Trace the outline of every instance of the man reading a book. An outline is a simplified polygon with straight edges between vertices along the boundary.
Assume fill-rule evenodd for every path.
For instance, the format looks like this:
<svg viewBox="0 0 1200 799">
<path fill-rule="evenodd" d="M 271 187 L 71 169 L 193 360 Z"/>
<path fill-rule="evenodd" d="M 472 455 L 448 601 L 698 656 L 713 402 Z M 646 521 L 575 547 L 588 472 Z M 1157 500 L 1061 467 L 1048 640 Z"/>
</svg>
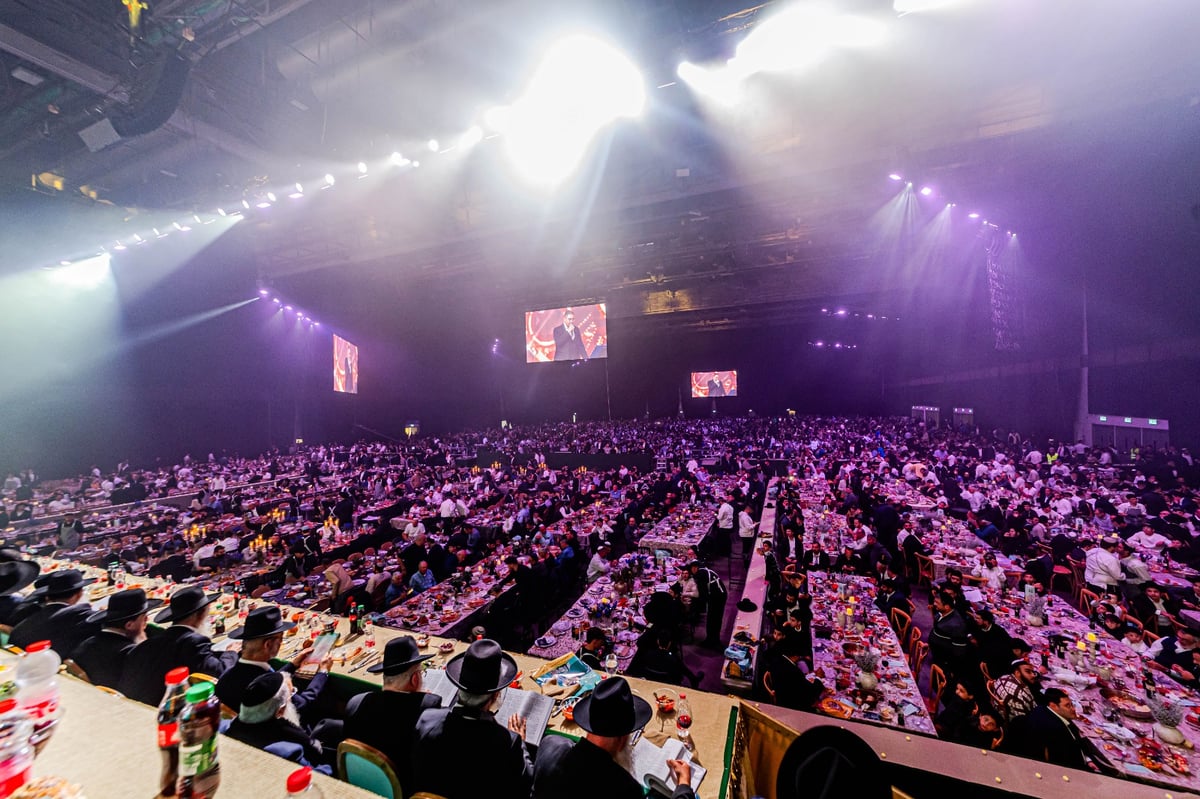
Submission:
<svg viewBox="0 0 1200 799">
<path fill-rule="evenodd" d="M 633 695 L 627 682 L 618 676 L 600 681 L 591 695 L 579 701 L 574 708 L 574 720 L 587 734 L 576 743 L 562 736 L 548 736 L 541 741 L 535 765 L 532 799 L 557 799 L 568 795 L 576 799 L 643 799 L 643 787 L 631 773 L 635 733 L 640 732 L 653 715 L 649 703 Z M 672 799 L 694 799 L 695 795 L 691 785 L 691 764 L 682 760 L 668 760 L 667 764 L 678 787 L 674 788 Z"/>
</svg>

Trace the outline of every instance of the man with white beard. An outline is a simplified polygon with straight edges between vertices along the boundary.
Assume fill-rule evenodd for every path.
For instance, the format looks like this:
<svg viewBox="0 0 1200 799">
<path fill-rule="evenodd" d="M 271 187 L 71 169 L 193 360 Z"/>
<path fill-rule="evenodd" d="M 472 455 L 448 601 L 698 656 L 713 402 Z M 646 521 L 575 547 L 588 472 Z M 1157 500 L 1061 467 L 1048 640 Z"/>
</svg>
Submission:
<svg viewBox="0 0 1200 799">
<path fill-rule="evenodd" d="M 267 672 L 254 679 L 245 690 L 237 717 L 228 729 L 228 735 L 244 743 L 314 767 L 333 763 L 336 750 L 329 751 L 300 725 L 298 712 L 292 702 L 293 689 L 289 675 L 281 672 Z"/>
<path fill-rule="evenodd" d="M 206 595 L 200 587 L 188 586 L 177 590 L 170 600 L 169 607 L 154 618 L 156 625 L 172 621 L 172 626 L 162 633 L 152 637 L 134 647 L 129 654 L 119 689 L 125 696 L 150 705 L 157 705 L 162 696 L 167 672 L 181 666 L 187 667 L 192 674 L 200 673 L 218 677 L 237 662 L 238 655 L 236 651 L 213 652 L 211 638 L 210 605 L 218 595 Z"/>
<path fill-rule="evenodd" d="M 632 776 L 634 734 L 640 731 L 652 717 L 652 711 L 647 701 L 633 695 L 625 678 L 613 677 L 600 682 L 591 695 L 575 705 L 574 720 L 587 734 L 575 743 L 561 736 L 545 736 L 539 748 L 534 773 L 532 799 L 554 799 L 569 796 L 575 799 L 640 799 L 645 794 L 640 780 Z M 691 764 L 681 760 L 667 760 L 674 782 L 673 799 L 695 799 L 691 784 Z"/>
</svg>

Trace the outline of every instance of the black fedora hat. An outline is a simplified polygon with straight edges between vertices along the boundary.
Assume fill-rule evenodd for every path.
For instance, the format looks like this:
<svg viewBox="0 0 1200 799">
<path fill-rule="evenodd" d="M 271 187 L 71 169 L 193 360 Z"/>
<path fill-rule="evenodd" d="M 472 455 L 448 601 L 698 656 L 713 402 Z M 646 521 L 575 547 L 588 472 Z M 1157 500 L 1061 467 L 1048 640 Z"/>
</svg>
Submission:
<svg viewBox="0 0 1200 799">
<path fill-rule="evenodd" d="M 66 569 L 39 576 L 35 582 L 40 586 L 30 595 L 38 597 L 44 596 L 49 597 L 68 596 L 95 582 L 97 578 L 84 578 L 81 572 L 75 569 Z"/>
<path fill-rule="evenodd" d="M 36 563 L 22 560 L 0 561 L 0 595 L 5 595 L 13 593 L 22 589 L 34 582 L 38 576 L 40 568 Z"/>
<path fill-rule="evenodd" d="M 155 616 L 154 621 L 158 623 L 172 622 L 185 618 L 211 603 L 217 598 L 217 594 L 206 595 L 201 588 L 194 586 L 188 586 L 178 590 L 170 597 L 169 607 Z"/>
<path fill-rule="evenodd" d="M 228 637 L 232 639 L 252 640 L 283 633 L 295 627 L 295 623 L 282 621 L 281 610 L 276 606 L 269 605 L 255 609 L 248 614 L 244 625 L 229 632 Z"/>
<path fill-rule="evenodd" d="M 493 693 L 502 689 L 513 680 L 518 670 L 515 660 L 501 649 L 499 643 L 490 639 L 482 639 L 471 643 L 467 650 L 451 659 L 446 666 L 447 677 L 455 685 L 470 693 L 477 694 Z"/>
<path fill-rule="evenodd" d="M 134 588 L 117 592 L 110 597 L 106 608 L 95 612 L 88 616 L 87 620 L 89 624 L 101 623 L 105 625 L 127 621 L 150 611 L 163 604 L 161 599 L 147 599 L 145 591 L 139 588 Z"/>
<path fill-rule="evenodd" d="M 434 657 L 434 654 L 421 655 L 416 642 L 411 636 L 401 636 L 388 641 L 385 647 L 382 662 L 367 668 L 368 673 L 382 673 L 386 676 L 392 676 L 402 673 L 414 665 Z"/>
<path fill-rule="evenodd" d="M 605 737 L 619 737 L 642 729 L 649 721 L 653 714 L 651 707 L 647 701 L 633 694 L 626 680 L 620 677 L 611 677 L 601 681 L 590 695 L 579 701 L 574 707 L 574 722 L 586 731 Z"/>
<path fill-rule="evenodd" d="M 891 783 L 884 771 L 880 758 L 864 740 L 848 730 L 826 725 L 811 728 L 795 739 L 788 748 L 778 769 L 776 781 L 776 795 L 780 797 L 811 796 L 815 798 L 853 796 L 865 799 L 883 799 L 892 797 Z"/>
</svg>

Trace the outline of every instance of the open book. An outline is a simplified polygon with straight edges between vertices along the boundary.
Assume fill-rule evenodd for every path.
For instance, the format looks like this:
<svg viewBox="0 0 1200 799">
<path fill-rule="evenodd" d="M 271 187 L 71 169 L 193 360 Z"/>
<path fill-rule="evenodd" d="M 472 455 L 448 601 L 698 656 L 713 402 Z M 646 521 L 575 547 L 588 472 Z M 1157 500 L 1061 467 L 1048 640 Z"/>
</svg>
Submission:
<svg viewBox="0 0 1200 799">
<path fill-rule="evenodd" d="M 501 705 L 495 712 L 496 721 L 506 727 L 509 717 L 514 713 L 526 719 L 526 742 L 535 745 L 539 744 L 548 725 L 554 705 L 553 699 L 539 693 L 510 687 L 505 689 Z M 442 707 L 447 708 L 453 705 L 458 689 L 447 677 L 445 671 L 440 669 L 429 669 L 424 672 L 422 690 L 440 697 Z"/>
<path fill-rule="evenodd" d="M 643 737 L 634 745 L 632 771 L 634 776 L 651 789 L 652 794 L 657 793 L 668 797 L 672 795 L 674 781 L 666 760 L 684 760 L 690 762 L 692 767 L 691 784 L 694 791 L 698 791 L 700 785 L 707 772 L 705 768 L 692 761 L 692 755 L 680 739 L 674 738 L 668 740 L 660 747 Z"/>
</svg>

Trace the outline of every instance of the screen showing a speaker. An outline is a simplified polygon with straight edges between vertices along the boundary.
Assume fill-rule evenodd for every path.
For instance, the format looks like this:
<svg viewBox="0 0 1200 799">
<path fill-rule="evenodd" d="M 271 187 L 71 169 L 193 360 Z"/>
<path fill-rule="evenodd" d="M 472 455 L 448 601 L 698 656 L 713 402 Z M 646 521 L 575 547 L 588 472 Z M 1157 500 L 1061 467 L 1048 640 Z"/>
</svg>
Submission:
<svg viewBox="0 0 1200 799">
<path fill-rule="evenodd" d="M 333 380 L 335 392 L 354 394 L 358 393 L 359 359 L 359 351 L 357 346 L 335 334 L 333 338 Z"/>
<path fill-rule="evenodd" d="M 598 359 L 607 357 L 607 339 L 606 306 L 601 303 L 527 312 L 525 330 L 527 363 Z"/>
<path fill-rule="evenodd" d="M 691 372 L 691 397 L 696 398 L 721 397 L 732 397 L 737 396 L 737 371 L 706 371 L 706 372 Z"/>
</svg>

